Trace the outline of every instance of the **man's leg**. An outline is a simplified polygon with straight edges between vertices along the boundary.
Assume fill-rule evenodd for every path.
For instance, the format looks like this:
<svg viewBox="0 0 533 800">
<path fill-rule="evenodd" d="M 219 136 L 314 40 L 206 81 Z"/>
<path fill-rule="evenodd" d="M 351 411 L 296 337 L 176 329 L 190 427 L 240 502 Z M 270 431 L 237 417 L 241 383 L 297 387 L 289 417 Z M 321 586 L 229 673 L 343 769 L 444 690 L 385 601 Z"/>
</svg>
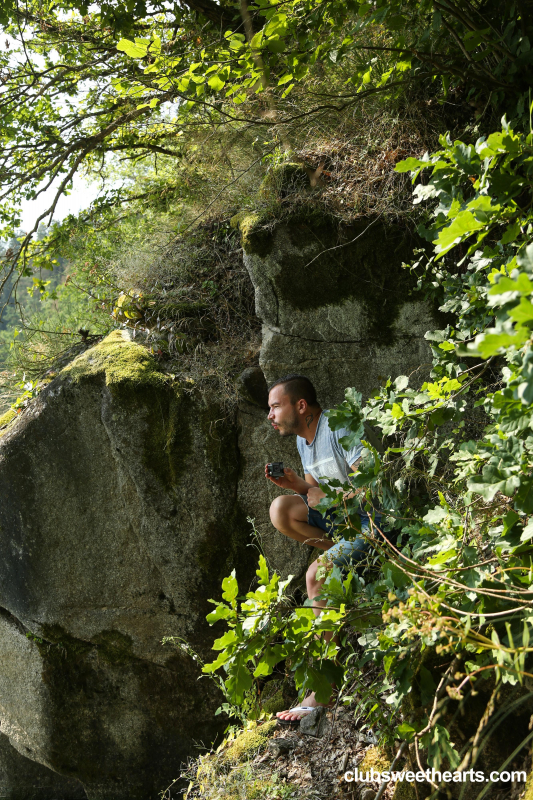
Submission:
<svg viewBox="0 0 533 800">
<path fill-rule="evenodd" d="M 304 500 L 298 495 L 280 495 L 270 505 L 270 516 L 272 523 L 277 530 L 285 535 L 302 543 L 309 544 L 322 550 L 327 550 L 333 545 L 332 541 L 322 537 L 323 533 L 319 528 L 309 525 L 307 521 L 307 506 Z"/>
<path fill-rule="evenodd" d="M 308 524 L 308 509 L 306 503 L 299 495 L 281 495 L 276 498 L 271 505 L 270 510 L 271 521 L 278 531 L 295 540 L 305 544 L 309 544 L 322 550 L 327 550 L 334 544 L 331 540 L 323 538 L 323 531 L 319 528 Z M 321 587 L 325 579 L 318 581 L 316 575 L 319 561 L 315 561 L 309 568 L 306 575 L 307 592 L 310 599 L 317 597 L 321 592 Z M 305 716 L 305 712 L 294 713 L 290 711 L 277 712 L 277 717 L 283 720 L 297 720 Z M 310 693 L 302 702 L 302 706 L 315 707 L 319 705 L 316 701 L 314 693 Z M 320 613 L 326 601 L 315 601 L 313 611 L 317 617 Z"/>
<path fill-rule="evenodd" d="M 315 616 L 319 616 L 326 604 L 326 600 L 315 600 L 321 593 L 322 587 L 326 577 L 319 580 L 316 575 L 320 560 L 316 559 L 308 569 L 306 575 L 306 583 L 308 598 L 314 601 L 312 606 Z M 276 713 L 276 716 L 280 719 L 288 721 L 295 721 L 300 720 L 307 712 L 296 712 L 289 710 Z M 317 703 L 314 692 L 312 692 L 302 701 L 301 706 L 313 708 L 324 704 Z M 324 640 L 329 641 L 333 635 L 332 632 L 323 632 Z"/>
</svg>

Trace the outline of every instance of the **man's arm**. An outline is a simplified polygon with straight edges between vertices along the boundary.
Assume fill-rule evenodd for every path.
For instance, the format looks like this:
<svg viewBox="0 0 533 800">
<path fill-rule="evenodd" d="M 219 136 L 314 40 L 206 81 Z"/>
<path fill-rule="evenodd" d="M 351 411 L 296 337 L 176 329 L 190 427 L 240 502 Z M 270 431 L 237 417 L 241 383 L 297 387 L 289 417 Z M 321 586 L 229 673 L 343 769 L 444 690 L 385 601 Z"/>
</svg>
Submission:
<svg viewBox="0 0 533 800">
<path fill-rule="evenodd" d="M 284 468 L 284 478 L 274 478 L 267 473 L 267 464 L 265 467 L 265 476 L 279 488 L 292 490 L 296 493 L 302 495 L 307 495 L 310 489 L 319 485 L 312 476 L 308 474 L 305 475 L 305 480 L 300 477 L 296 472 L 289 468 Z"/>
</svg>

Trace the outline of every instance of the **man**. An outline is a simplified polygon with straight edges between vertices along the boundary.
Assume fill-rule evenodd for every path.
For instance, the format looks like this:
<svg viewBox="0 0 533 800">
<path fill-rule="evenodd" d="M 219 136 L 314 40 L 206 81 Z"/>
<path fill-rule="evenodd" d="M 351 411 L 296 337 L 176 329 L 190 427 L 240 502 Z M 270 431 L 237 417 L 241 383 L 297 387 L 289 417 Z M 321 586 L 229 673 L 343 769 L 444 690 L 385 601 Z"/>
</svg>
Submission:
<svg viewBox="0 0 533 800">
<path fill-rule="evenodd" d="M 280 488 L 293 490 L 296 494 L 279 496 L 271 504 L 270 515 L 273 525 L 284 535 L 327 552 L 327 562 L 345 568 L 364 558 L 369 549 L 369 543 L 361 535 L 352 541 L 342 540 L 335 544 L 323 534 L 334 532 L 335 526 L 329 514 L 323 517 L 316 507 L 325 494 L 320 485 L 335 478 L 344 483 L 349 482 L 349 475 L 357 470 L 363 447 L 359 445 L 346 452 L 338 440 L 350 432 L 346 429 L 332 431 L 317 400 L 316 393 L 311 381 L 303 375 L 291 374 L 274 382 L 269 391 L 269 420 L 281 436 L 297 435 L 297 444 L 305 475 L 304 480 L 291 469 L 284 468 L 284 478 L 272 478 L 265 472 L 267 478 Z M 318 705 L 313 692 L 304 699 L 301 707 L 276 714 L 283 723 L 296 722 Z M 318 559 L 307 569 L 306 580 L 308 598 L 312 600 L 319 596 L 325 579 L 317 579 Z M 326 602 L 317 599 L 313 604 L 313 611 L 318 617 Z M 368 515 L 361 510 L 361 530 L 368 530 L 369 524 Z M 354 497 L 355 491 L 346 497 Z"/>
</svg>

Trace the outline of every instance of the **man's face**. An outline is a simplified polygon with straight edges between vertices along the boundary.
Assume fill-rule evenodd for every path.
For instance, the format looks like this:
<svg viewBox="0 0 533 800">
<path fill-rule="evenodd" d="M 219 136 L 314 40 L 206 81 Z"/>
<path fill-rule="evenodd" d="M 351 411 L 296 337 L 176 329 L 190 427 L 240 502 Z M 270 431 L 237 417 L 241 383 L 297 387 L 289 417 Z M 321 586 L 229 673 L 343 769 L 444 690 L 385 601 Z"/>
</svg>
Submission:
<svg viewBox="0 0 533 800">
<path fill-rule="evenodd" d="M 269 402 L 270 410 L 268 418 L 271 422 L 274 429 L 278 430 L 281 436 L 285 436 L 296 435 L 300 422 L 300 417 L 296 409 L 296 405 L 292 405 L 289 395 L 285 393 L 283 385 L 278 385 L 273 388 L 269 394 Z"/>
</svg>

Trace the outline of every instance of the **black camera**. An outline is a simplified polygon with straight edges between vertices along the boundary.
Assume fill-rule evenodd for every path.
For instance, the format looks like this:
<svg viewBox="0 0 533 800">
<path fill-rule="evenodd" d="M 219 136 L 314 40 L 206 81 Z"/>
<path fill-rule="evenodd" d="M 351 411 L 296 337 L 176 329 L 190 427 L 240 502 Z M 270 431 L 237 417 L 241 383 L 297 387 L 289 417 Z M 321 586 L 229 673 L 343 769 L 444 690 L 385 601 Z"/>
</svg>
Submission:
<svg viewBox="0 0 533 800">
<path fill-rule="evenodd" d="M 267 473 L 269 477 L 276 478 L 284 478 L 284 467 L 283 462 L 274 462 L 267 465 Z"/>
</svg>

